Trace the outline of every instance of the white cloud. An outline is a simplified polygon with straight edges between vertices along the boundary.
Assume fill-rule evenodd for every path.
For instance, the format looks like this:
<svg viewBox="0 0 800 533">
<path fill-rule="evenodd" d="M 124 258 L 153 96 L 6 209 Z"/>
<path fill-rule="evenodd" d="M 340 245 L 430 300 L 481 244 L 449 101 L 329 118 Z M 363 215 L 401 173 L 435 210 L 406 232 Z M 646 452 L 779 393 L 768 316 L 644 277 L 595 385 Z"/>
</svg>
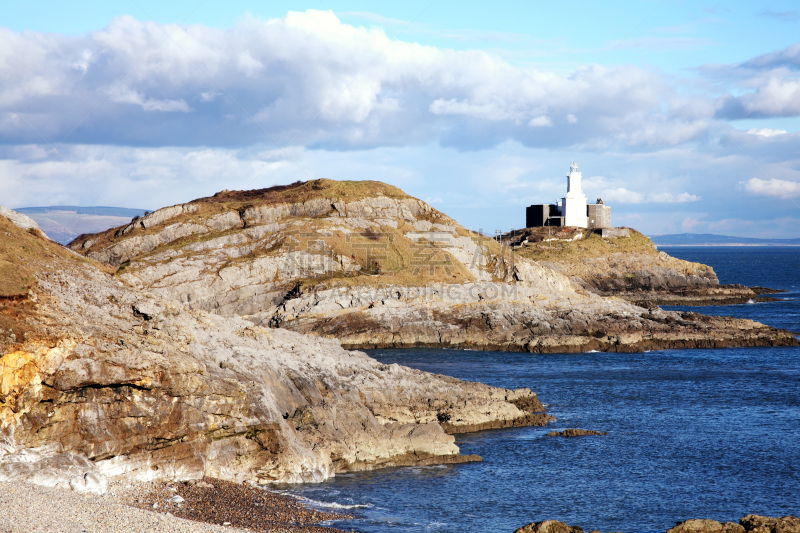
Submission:
<svg viewBox="0 0 800 533">
<path fill-rule="evenodd" d="M 531 127 L 548 127 L 552 126 L 552 120 L 547 116 L 541 116 L 533 118 L 529 121 L 528 125 Z"/>
<path fill-rule="evenodd" d="M 744 109 L 750 114 L 760 114 L 770 116 L 791 116 L 800 114 L 800 79 L 784 79 L 776 77 L 772 77 L 754 93 L 748 94 L 741 99 Z"/>
<path fill-rule="evenodd" d="M 694 202 L 701 199 L 699 196 L 693 195 L 686 192 L 678 194 L 666 192 L 652 193 L 646 194 L 639 192 L 629 190 L 623 187 L 612 189 L 606 189 L 601 193 L 605 203 L 609 203 L 616 202 L 624 204 L 655 203 L 681 203 Z M 596 182 L 600 183 L 604 181 L 601 176 Z"/>
<path fill-rule="evenodd" d="M 475 103 L 464 101 L 437 99 L 429 106 L 429 111 L 436 115 L 461 115 L 493 121 L 506 120 L 512 118 L 508 111 L 503 108 L 499 102 Z"/>
<path fill-rule="evenodd" d="M 119 88 L 112 96 L 112 101 L 122 103 L 134 104 L 140 106 L 143 110 L 148 111 L 170 112 L 174 111 L 187 112 L 192 111 L 184 100 L 168 100 L 146 99 L 137 91 L 125 88 Z"/>
<path fill-rule="evenodd" d="M 682 203 L 699 201 L 701 198 L 698 196 L 690 194 L 686 192 L 675 195 L 668 192 L 663 192 L 661 193 L 652 193 L 648 195 L 648 201 L 656 203 Z"/>
<path fill-rule="evenodd" d="M 231 146 L 276 141 L 283 146 L 302 132 L 297 144 L 342 149 L 438 142 L 468 149 L 485 148 L 512 138 L 531 146 L 554 146 L 628 144 L 669 145 L 702 136 L 714 105 L 684 105 L 686 100 L 712 101 L 705 96 L 681 96 L 673 81 L 652 70 L 630 65 L 613 68 L 587 66 L 563 75 L 509 63 L 499 55 L 476 50 L 453 50 L 390 39 L 381 28 L 355 27 L 341 22 L 332 12 L 309 10 L 266 21 L 247 18 L 226 30 L 197 25 L 164 28 L 126 16 L 113 19 L 106 28 L 83 36 L 56 36 L 0 29 L 0 95 L 25 113 L 24 119 L 46 137 L 63 138 L 89 114 L 89 118 L 67 141 L 76 143 Z M 0 120 L 0 142 L 38 142 L 38 138 L 22 121 Z M 570 125 L 580 116 L 582 128 L 564 128 L 550 113 L 556 108 Z M 175 112 L 187 113 L 186 119 L 176 119 Z M 175 42 L 166 39 L 165 31 L 172 34 Z"/>
<path fill-rule="evenodd" d="M 614 189 L 607 189 L 602 192 L 602 197 L 605 203 L 619 202 L 625 204 L 635 204 L 643 202 L 645 197 L 642 193 L 630 191 L 622 187 Z"/>
<path fill-rule="evenodd" d="M 302 174 L 291 160 L 302 160 L 303 150 L 293 149 L 282 152 L 275 150 L 259 150 L 255 151 L 211 148 L 140 148 L 82 145 L 61 145 L 59 153 L 67 162 L 56 156 L 52 156 L 40 165 L 38 158 L 19 160 L 0 158 L 0 199 L 17 206 L 59 205 L 114 205 L 152 209 L 212 194 L 224 188 L 233 189 L 257 188 L 283 182 L 288 183 L 294 181 L 297 174 Z M 24 186 L 16 188 L 24 180 Z"/>
<path fill-rule="evenodd" d="M 753 128 L 747 131 L 748 134 L 760 136 L 769 137 L 785 134 L 788 132 L 783 130 L 764 128 Z"/>
<path fill-rule="evenodd" d="M 780 198 L 791 198 L 800 196 L 800 183 L 772 178 L 768 180 L 764 180 L 757 178 L 751 178 L 744 184 L 747 191 L 753 194 L 768 196 L 772 196 Z"/>
<path fill-rule="evenodd" d="M 690 217 L 686 217 L 681 223 L 681 229 L 685 232 L 691 232 L 700 226 L 704 225 L 705 223 L 695 218 Z"/>
</svg>

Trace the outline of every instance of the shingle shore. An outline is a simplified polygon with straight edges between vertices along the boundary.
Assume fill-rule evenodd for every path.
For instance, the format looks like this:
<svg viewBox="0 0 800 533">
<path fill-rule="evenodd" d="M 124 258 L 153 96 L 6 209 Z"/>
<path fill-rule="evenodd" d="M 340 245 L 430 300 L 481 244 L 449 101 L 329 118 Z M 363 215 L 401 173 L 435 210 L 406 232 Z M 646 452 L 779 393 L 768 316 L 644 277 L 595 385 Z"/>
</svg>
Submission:
<svg viewBox="0 0 800 533">
<path fill-rule="evenodd" d="M 307 509 L 293 499 L 255 488 L 212 480 L 205 480 L 214 482 L 213 488 L 180 484 L 144 483 L 114 483 L 104 496 L 96 496 L 24 483 L 0 483 L 0 533 L 226 533 L 243 532 L 329 533 L 337 530 L 312 524 L 342 516 Z M 180 504 L 165 501 L 176 494 L 186 499 Z M 203 523 L 212 520 L 216 523 Z"/>
</svg>

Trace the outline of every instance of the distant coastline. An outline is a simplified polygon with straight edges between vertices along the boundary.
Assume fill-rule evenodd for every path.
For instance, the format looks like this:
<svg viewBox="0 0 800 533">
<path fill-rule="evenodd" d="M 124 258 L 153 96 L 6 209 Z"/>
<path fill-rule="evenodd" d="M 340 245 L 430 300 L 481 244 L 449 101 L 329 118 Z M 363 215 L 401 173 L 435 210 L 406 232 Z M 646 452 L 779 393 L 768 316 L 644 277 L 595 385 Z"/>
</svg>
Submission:
<svg viewBox="0 0 800 533">
<path fill-rule="evenodd" d="M 657 235 L 649 237 L 653 243 L 659 246 L 796 246 L 800 245 L 800 238 L 783 239 L 771 238 L 762 238 L 742 237 L 711 234 L 699 234 L 686 233 L 682 234 Z"/>
<path fill-rule="evenodd" d="M 693 244 L 686 243 L 682 243 L 660 244 L 656 243 L 657 248 L 666 247 L 796 247 L 800 246 L 800 243 L 789 244 L 777 243 L 691 243 Z"/>
</svg>

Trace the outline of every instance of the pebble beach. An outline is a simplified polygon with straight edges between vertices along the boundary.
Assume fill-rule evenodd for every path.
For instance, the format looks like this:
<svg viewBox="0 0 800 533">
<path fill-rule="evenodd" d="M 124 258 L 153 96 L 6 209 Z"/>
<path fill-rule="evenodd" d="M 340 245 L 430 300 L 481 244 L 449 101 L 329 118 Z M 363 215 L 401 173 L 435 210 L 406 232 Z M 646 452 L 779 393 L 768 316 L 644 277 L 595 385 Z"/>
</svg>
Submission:
<svg viewBox="0 0 800 533">
<path fill-rule="evenodd" d="M 17 482 L 0 483 L 0 533 L 220 533 L 224 532 L 333 533 L 341 531 L 321 524 L 328 521 L 344 518 L 344 515 L 322 512 L 305 507 L 294 499 L 252 486 L 207 479 L 199 482 L 179 483 L 117 483 L 110 485 L 107 493 L 99 496 Z"/>
</svg>

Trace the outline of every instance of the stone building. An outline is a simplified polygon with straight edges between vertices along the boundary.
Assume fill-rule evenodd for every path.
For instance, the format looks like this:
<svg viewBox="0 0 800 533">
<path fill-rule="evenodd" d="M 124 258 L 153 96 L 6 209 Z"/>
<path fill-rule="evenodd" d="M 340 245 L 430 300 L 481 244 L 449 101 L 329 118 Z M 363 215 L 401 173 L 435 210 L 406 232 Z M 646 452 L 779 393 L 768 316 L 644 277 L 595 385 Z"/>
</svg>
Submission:
<svg viewBox="0 0 800 533">
<path fill-rule="evenodd" d="M 587 199 L 582 190 L 581 181 L 582 175 L 574 161 L 567 176 L 567 194 L 555 204 L 539 204 L 529 206 L 526 210 L 526 227 L 557 226 L 568 226 L 586 228 L 611 228 L 610 206 L 605 205 L 601 199 L 597 199 L 597 204 L 587 204 Z"/>
</svg>

